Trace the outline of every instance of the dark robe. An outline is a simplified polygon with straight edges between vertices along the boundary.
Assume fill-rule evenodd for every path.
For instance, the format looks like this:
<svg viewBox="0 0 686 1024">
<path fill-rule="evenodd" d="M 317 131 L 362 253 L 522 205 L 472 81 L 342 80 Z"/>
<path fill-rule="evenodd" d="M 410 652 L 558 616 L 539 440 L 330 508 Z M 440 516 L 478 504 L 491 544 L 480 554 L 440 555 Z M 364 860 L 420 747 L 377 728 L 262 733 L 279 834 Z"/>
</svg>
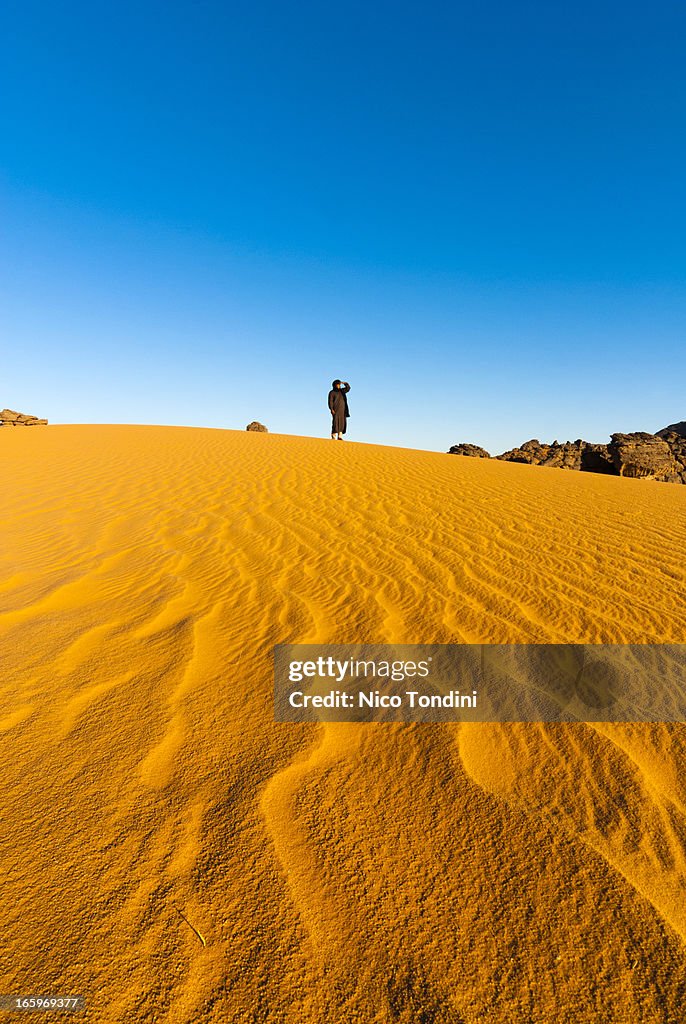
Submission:
<svg viewBox="0 0 686 1024">
<path fill-rule="evenodd" d="M 346 395 L 350 390 L 350 385 L 347 383 L 339 389 L 333 389 L 329 392 L 328 399 L 328 407 L 332 414 L 332 433 L 346 433 L 346 421 L 349 414 L 348 404 Z"/>
</svg>

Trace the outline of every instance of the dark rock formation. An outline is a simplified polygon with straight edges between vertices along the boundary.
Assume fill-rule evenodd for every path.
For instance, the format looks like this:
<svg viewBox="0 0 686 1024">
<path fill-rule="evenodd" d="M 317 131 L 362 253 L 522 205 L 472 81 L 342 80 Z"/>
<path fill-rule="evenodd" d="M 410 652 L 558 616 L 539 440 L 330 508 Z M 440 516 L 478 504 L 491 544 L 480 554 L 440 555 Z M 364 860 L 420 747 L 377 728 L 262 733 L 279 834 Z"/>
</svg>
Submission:
<svg viewBox="0 0 686 1024">
<path fill-rule="evenodd" d="M 40 419 L 34 416 L 24 414 L 8 409 L 3 409 L 0 413 L 0 426 L 22 426 L 47 425 L 48 419 Z"/>
<path fill-rule="evenodd" d="M 686 483 L 686 422 L 660 431 L 658 435 L 641 432 L 628 434 L 614 433 L 609 444 L 593 444 L 579 439 L 562 443 L 555 441 L 550 444 L 542 443 L 537 439 L 529 440 L 520 446 L 495 457 L 500 460 L 582 471 L 656 480 L 665 482 Z M 449 453 L 485 457 L 489 454 L 478 446 L 462 443 L 451 448 Z"/>
<path fill-rule="evenodd" d="M 581 471 L 614 475 L 616 471 L 608 450 L 608 445 L 591 443 L 582 441 Z"/>
<path fill-rule="evenodd" d="M 537 439 L 531 439 L 517 448 L 508 451 L 496 457 L 501 460 L 530 464 L 544 465 L 568 469 L 579 470 L 581 466 L 581 454 L 583 442 L 566 442 L 562 444 L 556 441 L 551 444 L 542 443 Z"/>
<path fill-rule="evenodd" d="M 674 433 L 683 438 L 686 438 L 686 421 L 681 421 L 681 422 L 670 425 L 656 432 L 656 436 L 661 437 L 666 437 L 669 433 Z"/>
<path fill-rule="evenodd" d="M 264 432 L 268 432 L 268 428 L 264 425 L 257 421 L 253 421 L 246 426 L 246 431 Z"/>
<path fill-rule="evenodd" d="M 667 440 L 645 432 L 636 432 L 631 434 L 613 433 L 607 450 L 619 475 L 640 478 L 650 478 L 667 482 L 681 482 L 680 467 Z"/>
<path fill-rule="evenodd" d="M 608 473 L 616 472 L 605 445 L 592 444 L 579 439 L 562 443 L 555 441 L 551 444 L 542 443 L 536 439 L 532 439 L 521 446 L 496 457 L 501 460 L 540 465 L 564 469 Z"/>
<path fill-rule="evenodd" d="M 678 472 L 682 483 L 686 484 L 686 437 L 676 432 L 669 432 L 664 438 L 667 442 L 671 450 L 678 467 Z"/>
<path fill-rule="evenodd" d="M 449 454 L 454 454 L 480 458 L 490 458 L 490 454 L 486 450 L 479 446 L 467 443 L 462 443 L 460 444 L 454 445 L 449 449 Z"/>
</svg>

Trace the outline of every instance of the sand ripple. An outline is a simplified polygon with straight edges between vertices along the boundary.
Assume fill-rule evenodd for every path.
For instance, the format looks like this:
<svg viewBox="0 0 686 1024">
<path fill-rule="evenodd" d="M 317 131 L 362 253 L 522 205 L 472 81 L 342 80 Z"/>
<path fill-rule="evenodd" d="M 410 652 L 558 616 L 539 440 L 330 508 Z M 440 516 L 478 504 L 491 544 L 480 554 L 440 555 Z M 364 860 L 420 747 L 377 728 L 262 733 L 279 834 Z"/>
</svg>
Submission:
<svg viewBox="0 0 686 1024">
<path fill-rule="evenodd" d="M 0 500 L 5 542 L 0 559 L 0 721 L 3 896 L 2 989 L 84 992 L 96 1022 L 324 1022 L 488 1024 L 682 1022 L 686 986 L 686 754 L 684 725 L 275 725 L 271 705 L 271 649 L 279 642 L 683 642 L 686 617 L 685 488 L 326 440 L 182 428 L 92 426 L 9 432 L 0 438 L 8 481 Z"/>
</svg>

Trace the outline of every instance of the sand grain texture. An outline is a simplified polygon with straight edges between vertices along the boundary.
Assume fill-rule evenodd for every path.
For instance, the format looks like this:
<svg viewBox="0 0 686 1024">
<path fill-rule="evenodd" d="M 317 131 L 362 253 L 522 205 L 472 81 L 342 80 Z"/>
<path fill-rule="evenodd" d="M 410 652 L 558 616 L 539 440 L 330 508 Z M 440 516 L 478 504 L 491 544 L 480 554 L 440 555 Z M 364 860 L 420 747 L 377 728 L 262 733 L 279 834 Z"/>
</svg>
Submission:
<svg viewBox="0 0 686 1024">
<path fill-rule="evenodd" d="M 0 627 L 1 990 L 84 993 L 93 1022 L 364 1022 L 368 1024 L 682 1023 L 686 1018 L 686 731 L 684 725 L 275 725 L 271 705 L 271 651 L 279 642 L 685 642 L 686 525 L 684 488 L 329 440 L 188 428 L 64 426 L 2 433 Z"/>
</svg>

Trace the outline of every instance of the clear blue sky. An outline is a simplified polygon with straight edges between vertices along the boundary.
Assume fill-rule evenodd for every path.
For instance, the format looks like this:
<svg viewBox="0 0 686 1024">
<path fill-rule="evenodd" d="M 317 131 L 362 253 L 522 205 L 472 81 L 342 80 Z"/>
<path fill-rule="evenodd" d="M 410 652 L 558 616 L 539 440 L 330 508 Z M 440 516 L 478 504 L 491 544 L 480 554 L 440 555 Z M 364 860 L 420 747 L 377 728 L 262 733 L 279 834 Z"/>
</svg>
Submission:
<svg viewBox="0 0 686 1024">
<path fill-rule="evenodd" d="M 63 422 L 133 422 L 242 427 L 256 417 L 276 432 L 327 435 L 326 394 L 334 376 L 351 381 L 349 439 L 442 450 L 467 439 L 497 452 L 531 437 L 604 441 L 612 430 L 654 429 L 686 417 L 685 374 L 686 8 L 683 3 L 420 2 L 194 2 L 6 3 L 0 21 L 1 163 L 0 310 L 1 404 Z"/>
</svg>

